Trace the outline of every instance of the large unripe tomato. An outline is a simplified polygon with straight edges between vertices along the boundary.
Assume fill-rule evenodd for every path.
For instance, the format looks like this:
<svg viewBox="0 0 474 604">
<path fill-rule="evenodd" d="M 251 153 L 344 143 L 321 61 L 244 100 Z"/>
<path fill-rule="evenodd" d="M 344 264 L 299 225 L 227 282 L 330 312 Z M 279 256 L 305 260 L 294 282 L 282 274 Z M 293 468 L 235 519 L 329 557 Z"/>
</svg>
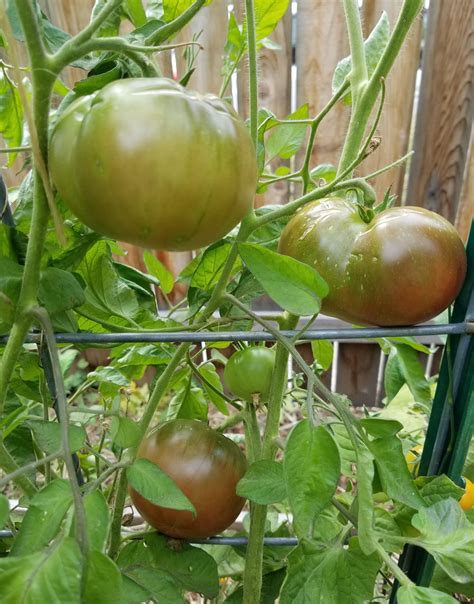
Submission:
<svg viewBox="0 0 474 604">
<path fill-rule="evenodd" d="M 49 159 L 52 178 L 64 202 L 81 221 L 101 234 L 144 247 L 169 250 L 189 250 L 205 246 L 223 237 L 241 220 L 253 203 L 257 174 L 255 150 L 244 122 L 226 102 L 214 96 L 202 96 L 164 78 L 138 78 L 115 81 L 94 94 L 83 97 L 71 105 L 58 120 L 51 137 Z"/>
<path fill-rule="evenodd" d="M 151 503 L 130 487 L 130 492 L 133 502 L 145 520 L 159 531 L 169 536 L 179 538 L 197 538 L 213 536 L 230 526 L 243 507 L 246 500 L 236 495 L 236 485 L 246 471 L 247 463 L 245 456 L 234 442 L 209 428 L 206 424 L 198 421 L 179 419 L 161 424 L 150 433 L 140 445 L 137 456 L 151 461 L 172 478 L 196 509 L 196 516 L 187 511 L 169 509 Z"/>
<path fill-rule="evenodd" d="M 328 198 L 307 205 L 292 218 L 283 231 L 278 250 L 315 268 L 329 284 L 329 294 L 322 302 L 322 312 L 356 324 L 387 326 L 411 325 L 429 320 L 445 309 L 457 296 L 463 283 L 466 271 L 466 255 L 463 243 L 454 227 L 442 217 L 425 209 L 414 207 L 397 207 L 388 209 L 378 214 L 368 223 L 363 221 L 355 205 L 338 198 Z"/>
<path fill-rule="evenodd" d="M 233 354 L 228 361 L 225 367 L 224 374 L 224 382 L 228 389 L 236 396 L 246 401 L 251 402 L 258 398 L 258 401 L 263 402 L 268 401 L 272 380 L 272 376 L 275 363 L 275 353 L 273 349 L 261 346 L 250 346 Z"/>
</svg>

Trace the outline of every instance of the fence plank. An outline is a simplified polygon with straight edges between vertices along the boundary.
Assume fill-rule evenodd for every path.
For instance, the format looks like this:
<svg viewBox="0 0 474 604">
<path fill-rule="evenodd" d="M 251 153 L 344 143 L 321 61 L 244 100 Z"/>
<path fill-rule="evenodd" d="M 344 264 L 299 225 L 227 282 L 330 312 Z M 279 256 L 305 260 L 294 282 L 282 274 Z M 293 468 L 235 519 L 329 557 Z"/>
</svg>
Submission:
<svg viewBox="0 0 474 604">
<path fill-rule="evenodd" d="M 454 2 L 432 0 L 430 4 L 423 62 L 421 87 L 414 141 L 415 154 L 410 171 L 407 198 L 409 204 L 422 206 L 438 212 L 452 222 L 455 221 L 460 199 L 474 112 L 474 3 L 470 0 L 458 0 Z"/>
<path fill-rule="evenodd" d="M 361 174 L 368 174 L 392 162 L 406 153 L 408 149 L 412 117 L 416 75 L 419 66 L 422 21 L 420 17 L 413 26 L 406 43 L 397 59 L 387 80 L 384 110 L 380 121 L 377 133 L 381 138 L 381 144 L 377 151 L 369 156 L 360 170 Z M 364 0 L 363 11 L 364 35 L 368 36 L 380 18 L 382 11 L 386 12 L 392 29 L 397 19 L 403 0 Z M 401 167 L 383 174 L 378 177 L 373 184 L 378 196 L 382 197 L 386 190 L 391 186 L 391 191 L 401 197 L 405 172 L 405 168 Z"/>
<path fill-rule="evenodd" d="M 344 13 L 341 2 L 327 2 L 327 0 L 299 0 L 297 18 L 297 44 L 296 53 L 297 75 L 297 106 L 308 101 L 311 115 L 317 113 L 332 96 L 331 85 L 333 73 L 338 61 L 349 54 L 349 46 L 346 33 Z M 340 102 L 324 120 L 319 129 L 312 157 L 313 164 L 324 163 L 337 164 L 344 139 L 349 113 L 347 107 Z"/>
<path fill-rule="evenodd" d="M 466 165 L 461 198 L 455 224 L 463 240 L 466 241 L 468 237 L 474 217 L 474 129 L 471 133 L 471 142 L 469 148 L 469 154 L 470 158 Z"/>
</svg>

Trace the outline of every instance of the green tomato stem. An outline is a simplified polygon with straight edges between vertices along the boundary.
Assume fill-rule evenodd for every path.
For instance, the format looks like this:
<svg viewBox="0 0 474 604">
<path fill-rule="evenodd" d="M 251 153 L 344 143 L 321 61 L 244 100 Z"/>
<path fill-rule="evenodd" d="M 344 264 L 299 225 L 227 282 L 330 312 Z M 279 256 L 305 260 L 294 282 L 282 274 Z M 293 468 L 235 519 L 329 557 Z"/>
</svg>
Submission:
<svg viewBox="0 0 474 604">
<path fill-rule="evenodd" d="M 12 479 L 17 486 L 25 493 L 25 495 L 31 499 L 37 491 L 36 487 L 31 480 L 22 473 L 18 474 L 18 471 L 23 469 L 18 467 L 16 462 L 6 448 L 1 437 L 0 438 L 0 467 L 7 473 L 14 475 Z"/>
<path fill-rule="evenodd" d="M 258 125 L 258 83 L 257 60 L 256 31 L 255 21 L 254 0 L 245 0 L 247 31 L 247 42 L 249 62 L 249 98 L 250 134 L 256 150 L 257 147 Z"/>
<path fill-rule="evenodd" d="M 205 4 L 206 0 L 196 0 L 192 5 L 179 16 L 156 31 L 148 35 L 144 40 L 146 45 L 157 45 L 168 39 L 181 30 L 197 13 Z"/>
<path fill-rule="evenodd" d="M 27 464 L 7 475 L 0 480 L 0 489 L 4 488 L 9 482 L 14 480 L 23 474 L 36 469 L 62 456 L 64 452 L 60 451 L 41 458 L 33 462 Z"/>
<path fill-rule="evenodd" d="M 252 403 L 246 403 L 246 409 L 244 414 L 245 430 L 245 438 L 247 453 L 249 464 L 251 464 L 260 459 L 262 445 L 260 432 L 258 424 L 255 405 Z"/>
<path fill-rule="evenodd" d="M 368 77 L 367 67 L 362 30 L 359 8 L 357 0 L 344 0 L 343 2 L 347 25 L 352 63 L 352 68 L 350 76 L 352 95 L 354 106 L 357 106 L 359 98 L 365 87 Z"/>
<path fill-rule="evenodd" d="M 115 559 L 119 551 L 121 540 L 121 531 L 123 511 L 127 494 L 127 489 L 128 483 L 127 478 L 126 469 L 122 469 L 116 487 L 114 504 L 111 524 L 110 527 L 110 542 L 108 552 L 110 558 Z"/>
<path fill-rule="evenodd" d="M 267 506 L 251 503 L 251 519 L 243 582 L 243 604 L 256 604 L 260 602 L 262 582 L 263 552 L 263 543 L 267 510 Z M 273 460 L 278 447 L 276 442 L 279 431 L 282 399 L 287 386 L 287 372 L 289 352 L 279 341 L 277 347 L 271 387 L 268 404 L 268 410 L 261 451 L 257 459 Z M 298 321 L 298 316 L 286 314 L 281 324 L 281 329 L 293 329 Z M 249 429 L 245 439 L 249 438 L 252 449 L 256 444 L 256 437 Z M 259 453 L 254 449 L 253 454 Z"/>
<path fill-rule="evenodd" d="M 52 325 L 48 314 L 44 308 L 35 308 L 31 312 L 41 325 L 44 333 L 50 359 L 55 384 L 61 435 L 62 450 L 73 495 L 76 523 L 76 538 L 85 560 L 89 550 L 88 535 L 87 531 L 85 510 L 77 477 L 72 456 L 70 450 L 68 407 L 58 350 Z"/>
<path fill-rule="evenodd" d="M 374 72 L 367 83 L 354 106 L 338 169 L 338 174 L 345 172 L 359 152 L 369 118 L 380 90 L 382 79 L 386 78 L 398 54 L 408 32 L 413 22 L 423 5 L 423 0 L 404 0 L 398 19 L 388 43 L 380 59 Z"/>
</svg>

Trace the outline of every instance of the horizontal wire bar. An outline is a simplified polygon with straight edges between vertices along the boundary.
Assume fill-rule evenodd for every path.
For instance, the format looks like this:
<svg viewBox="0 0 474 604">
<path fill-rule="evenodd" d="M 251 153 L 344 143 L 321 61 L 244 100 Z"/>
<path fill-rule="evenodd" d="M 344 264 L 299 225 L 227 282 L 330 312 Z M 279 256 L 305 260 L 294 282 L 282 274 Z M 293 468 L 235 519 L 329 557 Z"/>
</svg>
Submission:
<svg viewBox="0 0 474 604">
<path fill-rule="evenodd" d="M 276 337 L 266 331 L 256 331 L 182 332 L 169 332 L 97 333 L 84 332 L 80 333 L 56 333 L 56 340 L 58 344 L 103 344 L 126 343 L 174 343 L 189 342 L 187 343 L 238 341 L 275 341 Z M 306 341 L 326 339 L 331 340 L 346 340 L 366 338 L 460 334 L 474 334 L 474 323 L 468 322 L 433 325 L 425 325 L 410 327 L 381 327 L 308 330 L 299 337 L 298 341 Z M 41 333 L 32 333 L 27 336 L 25 343 L 39 343 L 42 337 Z M 280 333 L 289 338 L 297 337 L 300 332 L 296 330 L 285 330 Z M 1 336 L 0 345 L 7 342 L 9 336 Z"/>
<path fill-rule="evenodd" d="M 190 544 L 209 545 L 224 545 L 243 546 L 247 546 L 248 542 L 248 538 L 244 537 L 212 537 L 214 538 L 198 539 L 189 539 L 185 541 Z M 293 538 L 268 537 L 264 539 L 264 545 L 271 546 L 296 546 L 298 543 L 298 538 Z M 9 530 L 0 530 L 0 538 L 9 538 L 13 536 L 13 533 Z"/>
<path fill-rule="evenodd" d="M 186 540 L 189 544 L 210 545 L 223 545 L 244 546 L 248 545 L 248 538 L 244 537 L 212 537 L 214 538 L 200 539 L 190 539 Z M 294 546 L 298 545 L 298 538 L 292 538 L 268 537 L 263 539 L 264 545 L 271 546 Z"/>
</svg>

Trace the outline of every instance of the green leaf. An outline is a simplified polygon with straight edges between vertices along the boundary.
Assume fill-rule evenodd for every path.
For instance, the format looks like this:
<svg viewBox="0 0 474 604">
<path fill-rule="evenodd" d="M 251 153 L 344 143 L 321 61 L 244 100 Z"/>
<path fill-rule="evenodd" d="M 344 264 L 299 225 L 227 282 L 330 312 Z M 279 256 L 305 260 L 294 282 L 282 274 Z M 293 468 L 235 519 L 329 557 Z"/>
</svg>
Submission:
<svg viewBox="0 0 474 604">
<path fill-rule="evenodd" d="M 0 333 L 6 333 L 9 329 L 13 323 L 15 308 L 11 300 L 4 294 L 0 291 Z"/>
<path fill-rule="evenodd" d="M 139 425 L 130 418 L 121 416 L 113 416 L 111 423 L 111 436 L 114 443 L 118 446 L 124 448 L 135 447 L 140 441 L 141 433 Z"/>
<path fill-rule="evenodd" d="M 19 94 L 17 89 L 7 75 L 4 69 L 0 69 L 0 134 L 6 142 L 8 147 L 17 147 L 21 145 L 23 136 L 23 110 Z M 12 153 L 8 155 L 7 167 L 11 167 L 16 158 L 17 153 Z"/>
<path fill-rule="evenodd" d="M 40 301 L 46 308 L 51 315 L 72 309 L 85 303 L 85 294 L 78 280 L 69 272 L 53 267 L 48 267 L 41 273 L 41 277 L 38 296 Z"/>
<path fill-rule="evenodd" d="M 130 20 L 135 27 L 140 27 L 147 22 L 147 16 L 141 0 L 125 0 L 124 4 L 124 8 Z"/>
<path fill-rule="evenodd" d="M 45 420 L 32 420 L 27 423 L 33 433 L 38 444 L 42 451 L 49 455 L 58 452 L 61 448 L 61 428 L 59 423 Z M 84 428 L 79 426 L 69 425 L 69 441 L 71 452 L 79 451 L 83 446 L 87 436 Z"/>
<path fill-rule="evenodd" d="M 261 41 L 272 33 L 288 9 L 289 4 L 289 0 L 257 0 L 255 3 L 255 21 L 257 42 Z"/>
<path fill-rule="evenodd" d="M 418 491 L 408 468 L 403 451 L 402 444 L 398 437 L 394 435 L 386 435 L 382 438 L 377 438 L 369 443 L 370 450 L 374 456 L 384 492 L 391 498 L 407 505 L 415 509 L 419 509 L 426 504 Z"/>
<path fill-rule="evenodd" d="M 333 357 L 333 346 L 331 342 L 327 340 L 312 340 L 311 343 L 311 349 L 313 354 L 313 358 L 317 363 L 324 371 L 328 370 L 332 363 Z"/>
<path fill-rule="evenodd" d="M 441 568 L 455 581 L 463 584 L 474 580 L 474 525 L 469 522 L 459 505 L 453 498 L 440 501 L 429 507 L 420 509 L 412 518 L 412 525 L 420 532 L 420 536 L 412 541 L 429 552 Z"/>
<path fill-rule="evenodd" d="M 467 583 L 458 583 L 452 580 L 440 567 L 436 565 L 431 583 L 431 587 L 440 591 L 448 593 L 461 593 L 467 597 L 474 598 L 474 580 Z"/>
<path fill-rule="evenodd" d="M 281 568 L 275 571 L 266 573 L 262 576 L 262 587 L 261 591 L 260 604 L 274 604 L 278 599 L 282 585 L 286 576 L 286 568 Z M 232 594 L 225 599 L 225 604 L 242 604 L 243 600 L 243 585 L 231 593 Z"/>
<path fill-rule="evenodd" d="M 370 77 L 375 70 L 376 66 L 388 43 L 390 32 L 390 27 L 387 15 L 384 10 L 378 22 L 364 44 L 367 65 L 368 77 Z M 334 73 L 332 85 L 333 94 L 338 90 L 345 80 L 350 74 L 352 67 L 351 55 L 339 61 Z"/>
<path fill-rule="evenodd" d="M 22 267 L 13 260 L 6 257 L 0 257 L 0 291 L 10 300 L 14 303 L 17 301 L 21 285 L 23 273 Z"/>
<path fill-rule="evenodd" d="M 267 162 L 276 157 L 287 159 L 293 157 L 299 150 L 304 141 L 308 127 L 308 125 L 296 123 L 294 124 L 285 124 L 277 125 L 266 140 Z M 296 120 L 307 119 L 309 115 L 309 110 L 308 103 L 300 107 L 294 112 L 287 116 L 284 120 Z"/>
<path fill-rule="evenodd" d="M 99 551 L 91 551 L 88 558 L 87 573 L 87 577 L 82 602 L 85 604 L 116 604 L 120 601 L 122 594 L 122 576 L 120 571 L 114 561 Z"/>
<path fill-rule="evenodd" d="M 193 505 L 182 492 L 173 480 L 166 474 L 155 464 L 148 460 L 144 459 L 137 459 L 132 466 L 127 469 L 127 477 L 132 487 L 145 498 L 151 502 L 160 506 L 177 510 L 186 510 L 191 512 L 195 515 L 196 511 Z"/>
<path fill-rule="evenodd" d="M 397 592 L 397 600 L 398 604 L 449 604 L 456 603 L 457 600 L 446 594 L 432 588 L 424 587 L 419 587 L 412 584 L 412 585 L 401 586 Z"/>
<path fill-rule="evenodd" d="M 99 240 L 87 253 L 78 270 L 87 283 L 86 296 L 88 304 L 106 312 L 108 316 L 112 314 L 127 319 L 133 319 L 137 314 L 139 310 L 138 302 L 134 291 L 123 282 L 119 277 L 111 259 L 110 249 L 105 242 Z"/>
<path fill-rule="evenodd" d="M 140 603 L 151 598 L 155 601 L 165 604 L 184 604 L 185 601 L 179 588 L 169 573 L 150 567 L 135 565 L 127 570 L 124 579 L 128 580 L 127 592 L 133 586 L 133 590 L 136 594 L 135 599 L 127 599 L 124 604 L 130 604 L 130 602 L 135 602 Z"/>
<path fill-rule="evenodd" d="M 375 580 L 381 564 L 377 555 L 365 556 L 358 545 L 357 539 L 353 538 L 349 542 L 348 548 L 336 541 L 328 545 L 314 542 L 303 541 L 289 556 L 288 576 L 283 588 L 280 599 L 280 604 L 359 604 L 363 602 L 368 602 L 372 599 Z"/>
<path fill-rule="evenodd" d="M 407 384 L 414 397 L 416 402 L 424 403 L 430 405 L 432 400 L 430 387 L 428 382 L 424 375 L 424 371 L 419 361 L 417 351 L 410 346 L 403 344 L 394 344 L 392 347 L 386 367 L 385 372 L 385 389 L 389 403 L 393 399 L 405 383 Z"/>
<path fill-rule="evenodd" d="M 239 252 L 248 268 L 254 275 L 271 298 L 285 310 L 297 315 L 312 315 L 318 313 L 321 307 L 321 299 L 325 297 L 329 290 L 327 284 L 313 268 L 290 257 L 281 255 L 256 244 L 239 244 Z"/>
<path fill-rule="evenodd" d="M 65 515 L 72 503 L 72 492 L 68 480 L 56 479 L 40 490 L 31 501 L 22 523 L 20 531 L 15 539 L 10 556 L 24 556 L 40 550 L 51 542 L 55 538 L 59 531 Z"/>
<path fill-rule="evenodd" d="M 101 491 L 96 490 L 86 495 L 83 499 L 86 516 L 88 541 L 90 548 L 99 552 L 104 551 L 107 544 L 109 521 L 109 509 L 105 497 Z"/>
<path fill-rule="evenodd" d="M 146 249 L 143 255 L 144 260 L 147 271 L 159 281 L 160 288 L 165 294 L 169 294 L 172 290 L 174 286 L 174 278 L 172 273 L 160 262 L 156 256 Z"/>
<path fill-rule="evenodd" d="M 232 246 L 229 242 L 221 241 L 206 249 L 192 275 L 190 286 L 204 290 L 210 290 L 215 286 L 221 275 L 226 262 L 231 250 Z M 240 259 L 236 259 L 232 271 L 232 275 L 239 271 L 241 267 L 241 263 Z"/>
<path fill-rule="evenodd" d="M 337 169 L 334 165 L 330 164 L 321 164 L 312 169 L 310 173 L 311 178 L 317 183 L 320 179 L 324 179 L 328 183 L 332 182 L 336 178 L 337 174 Z"/>
<path fill-rule="evenodd" d="M 170 405 L 179 405 L 179 409 L 176 415 L 176 417 L 184 419 L 194 419 L 204 421 L 206 421 L 208 416 L 208 405 L 203 391 L 199 388 L 190 386 L 190 383 L 189 386 L 182 389 L 177 395 L 178 399 L 175 398 Z"/>
<path fill-rule="evenodd" d="M 368 418 L 364 418 L 360 420 L 361 425 L 363 426 L 370 435 L 381 438 L 395 435 L 403 429 L 403 425 L 399 422 L 394 420 L 386 420 L 373 417 Z"/>
<path fill-rule="evenodd" d="M 162 572 L 153 583 L 157 586 L 161 582 L 164 588 L 166 583 L 160 577 L 167 576 L 172 577 L 177 585 L 186 590 L 203 594 L 207 598 L 215 598 L 219 591 L 217 565 L 213 558 L 202 549 L 194 547 L 182 542 L 179 548 L 173 547 L 164 536 L 154 533 L 146 534 L 144 541 L 130 543 L 121 550 L 117 563 L 124 573 L 132 578 L 139 584 L 150 588 L 153 580 L 152 576 L 146 572 L 142 574 L 136 573 L 137 569 L 149 569 Z M 172 604 L 182 601 L 164 597 L 161 601 Z"/>
<path fill-rule="evenodd" d="M 357 461 L 357 487 L 358 509 L 358 528 L 359 544 L 363 553 L 368 556 L 372 555 L 376 549 L 375 524 L 375 517 L 373 499 L 374 461 L 371 451 L 363 445 L 359 444 L 356 457 Z"/>
<path fill-rule="evenodd" d="M 222 383 L 215 367 L 213 363 L 205 363 L 198 368 L 199 373 L 219 392 L 223 393 Z M 228 415 L 227 405 L 225 400 L 211 388 L 204 383 L 201 384 L 210 399 L 218 410 L 225 415 Z"/>
<path fill-rule="evenodd" d="M 0 493 L 0 529 L 4 527 L 8 520 L 10 510 L 8 498 L 4 495 Z"/>
<path fill-rule="evenodd" d="M 289 436 L 285 450 L 284 462 L 283 466 L 289 502 L 294 518 L 293 522 L 298 536 L 305 537 L 311 534 L 314 520 L 330 501 L 335 492 L 340 474 L 340 458 L 338 449 L 333 437 L 325 427 L 321 426 L 312 428 L 306 419 L 295 426 Z"/>
<path fill-rule="evenodd" d="M 81 600 L 81 555 L 77 543 L 71 538 L 66 538 L 61 542 L 57 542 L 46 550 L 19 558 L 14 556 L 0 558 L 0 590 L 2 604 L 37 604 L 41 603 L 56 604 L 79 604 Z"/>
<path fill-rule="evenodd" d="M 283 501 L 286 497 L 286 489 L 283 465 L 277 462 L 269 460 L 261 460 L 250 465 L 242 479 L 237 483 L 237 494 L 254 502 L 265 505 Z"/>
</svg>

